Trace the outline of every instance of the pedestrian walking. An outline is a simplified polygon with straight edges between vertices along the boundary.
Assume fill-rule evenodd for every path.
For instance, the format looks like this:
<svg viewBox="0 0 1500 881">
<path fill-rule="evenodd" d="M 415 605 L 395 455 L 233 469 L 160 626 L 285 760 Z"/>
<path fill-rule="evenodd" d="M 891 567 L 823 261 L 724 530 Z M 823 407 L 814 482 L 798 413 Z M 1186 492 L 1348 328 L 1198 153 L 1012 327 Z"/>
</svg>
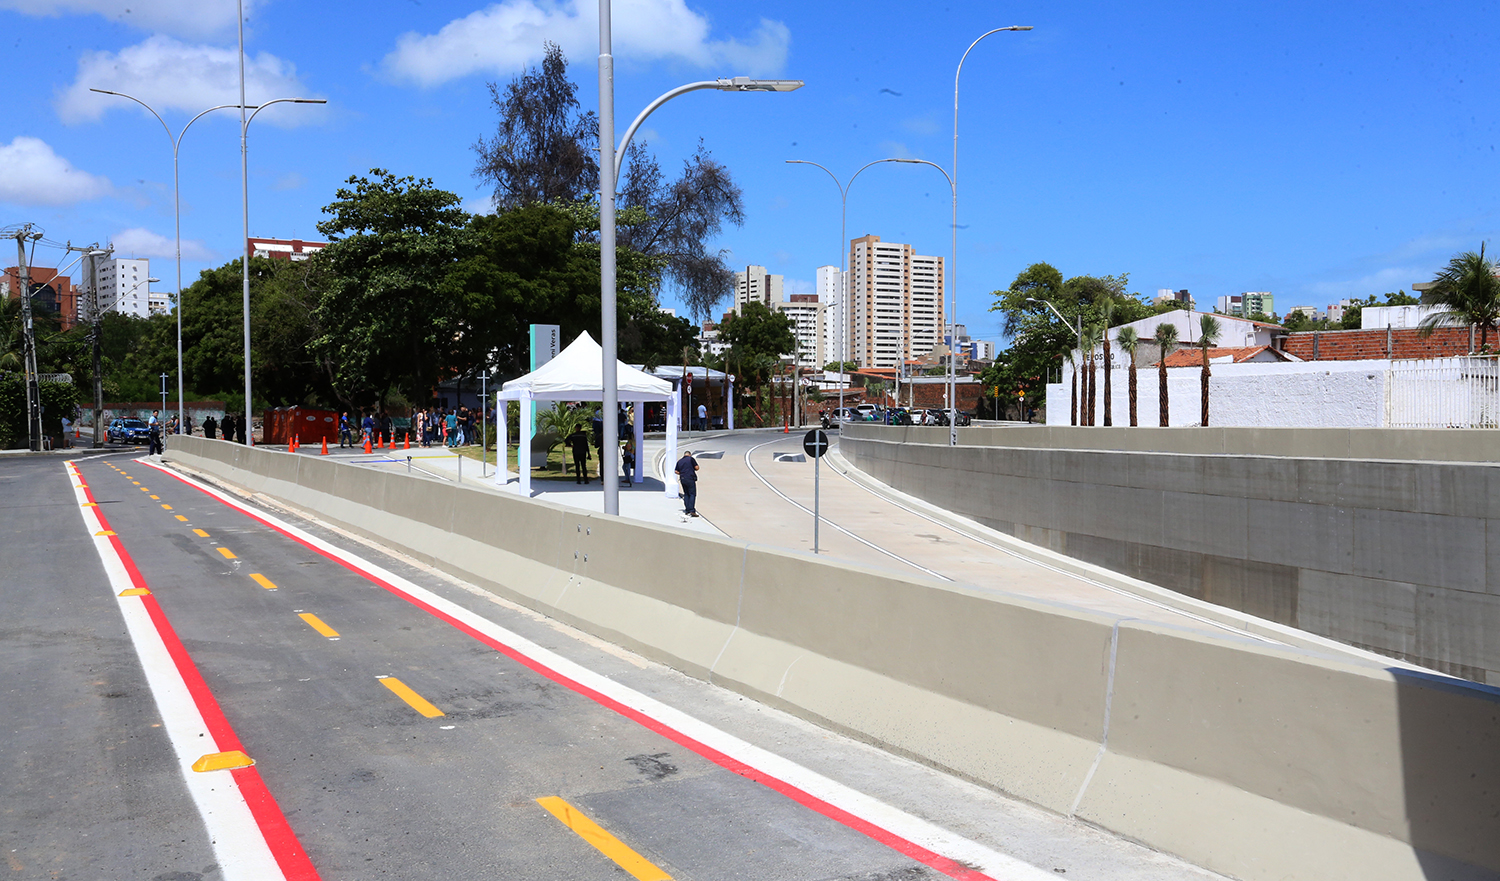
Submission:
<svg viewBox="0 0 1500 881">
<path fill-rule="evenodd" d="M 698 431 L 707 431 L 707 409 L 705 404 L 700 403 L 697 408 L 698 418 Z"/>
<path fill-rule="evenodd" d="M 580 427 L 571 435 L 567 439 L 573 458 L 576 484 L 589 484 L 588 468 L 587 464 L 590 453 L 589 435 Z"/>
<path fill-rule="evenodd" d="M 348 412 L 344 411 L 340 417 L 339 428 L 339 447 L 343 448 L 352 444 L 352 431 Z"/>
<path fill-rule="evenodd" d="M 204 437 L 207 439 L 217 439 L 218 424 L 216 419 L 211 415 L 204 420 L 203 427 Z"/>
<path fill-rule="evenodd" d="M 700 467 L 690 451 L 685 451 L 674 467 L 678 476 L 681 487 L 681 494 L 684 501 L 684 512 L 687 516 L 694 517 L 700 516 L 696 510 L 697 486 L 697 473 Z"/>
<path fill-rule="evenodd" d="M 194 427 L 193 420 L 190 414 L 185 416 L 185 433 L 190 436 L 193 434 Z"/>
</svg>

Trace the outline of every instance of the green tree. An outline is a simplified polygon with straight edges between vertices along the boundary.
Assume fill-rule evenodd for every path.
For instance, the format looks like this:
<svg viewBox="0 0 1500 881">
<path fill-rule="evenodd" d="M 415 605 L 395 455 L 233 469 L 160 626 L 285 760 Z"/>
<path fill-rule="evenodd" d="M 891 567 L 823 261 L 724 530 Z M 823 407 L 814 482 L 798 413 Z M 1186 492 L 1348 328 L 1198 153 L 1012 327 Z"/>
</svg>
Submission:
<svg viewBox="0 0 1500 881">
<path fill-rule="evenodd" d="M 1116 341 L 1129 360 L 1128 388 L 1129 424 L 1132 428 L 1137 426 L 1137 367 L 1135 357 L 1140 341 L 1138 334 L 1135 328 L 1127 326 L 1120 329 Z"/>
<path fill-rule="evenodd" d="M 398 178 L 384 169 L 371 169 L 371 178 L 352 176 L 336 193 L 336 200 L 322 210 L 330 216 L 317 227 L 331 242 L 317 257 L 326 273 L 314 311 L 320 334 L 311 342 L 315 353 L 333 365 L 333 385 L 341 400 L 365 402 L 396 392 L 410 400 L 426 401 L 439 380 L 463 363 L 462 347 L 474 345 L 468 333 L 472 316 L 457 299 L 463 288 L 446 282 L 455 263 L 470 245 L 466 230 L 468 218 L 455 194 L 433 187 L 431 179 Z"/>
<path fill-rule="evenodd" d="M 1202 314 L 1200 318 L 1200 337 L 1198 342 L 1202 355 L 1201 382 L 1201 425 L 1205 427 L 1209 426 L 1209 394 L 1210 374 L 1209 351 L 1218 340 L 1222 331 L 1222 326 L 1218 319 L 1208 314 Z"/>
<path fill-rule="evenodd" d="M 619 187 L 617 244 L 649 259 L 642 267 L 652 278 L 651 294 L 654 298 L 665 281 L 677 286 L 694 317 L 705 317 L 732 289 L 732 275 L 723 252 L 708 249 L 708 242 L 720 233 L 724 224 L 740 225 L 744 218 L 743 196 L 726 167 L 713 160 L 701 142 L 676 180 L 668 181 L 642 141 L 635 142 L 628 151 Z M 599 176 L 596 117 L 581 110 L 575 85 L 568 77 L 566 58 L 555 44 L 547 43 L 541 68 L 525 71 L 502 90 L 493 83 L 489 87 L 499 118 L 495 137 L 474 145 L 479 158 L 475 175 L 493 185 L 495 204 L 503 211 L 538 203 L 558 205 L 589 203 L 596 213 Z M 598 226 L 580 222 L 577 230 L 586 236 Z"/>
<path fill-rule="evenodd" d="M 769 372 L 780 359 L 796 353 L 797 344 L 791 319 L 784 313 L 772 311 L 760 302 L 750 302 L 736 315 L 730 317 L 720 326 L 720 340 L 730 345 L 735 363 L 743 362 L 749 369 L 740 373 L 758 383 L 765 381 Z"/>
<path fill-rule="evenodd" d="M 1445 268 L 1438 273 L 1431 288 L 1424 292 L 1421 300 L 1424 305 L 1441 306 L 1446 310 L 1429 315 L 1420 322 L 1419 333 L 1428 337 L 1440 326 L 1478 326 L 1480 330 L 1480 351 L 1487 351 L 1489 329 L 1500 317 L 1500 279 L 1495 278 L 1496 264 L 1485 256 L 1485 247 L 1483 243 L 1479 252 L 1465 252 L 1453 257 Z"/>
<path fill-rule="evenodd" d="M 1110 338 L 1109 333 L 1116 308 L 1113 298 L 1107 298 L 1098 303 L 1102 321 L 1100 326 L 1103 349 L 1103 373 L 1104 377 L 1103 398 L 1103 418 L 1105 426 L 1112 426 L 1112 391 L 1111 382 L 1112 364 Z"/>
<path fill-rule="evenodd" d="M 1168 357 L 1177 346 L 1178 334 L 1176 326 L 1170 323 L 1157 324 L 1153 339 L 1159 349 L 1159 427 L 1169 427 L 1169 400 L 1166 362 Z"/>
</svg>

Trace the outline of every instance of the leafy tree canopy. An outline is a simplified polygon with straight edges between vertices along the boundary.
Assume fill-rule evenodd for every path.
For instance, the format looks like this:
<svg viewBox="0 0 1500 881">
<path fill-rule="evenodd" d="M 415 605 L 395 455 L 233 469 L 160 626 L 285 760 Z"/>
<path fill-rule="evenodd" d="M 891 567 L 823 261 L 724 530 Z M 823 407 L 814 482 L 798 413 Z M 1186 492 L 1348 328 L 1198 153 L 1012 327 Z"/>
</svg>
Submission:
<svg viewBox="0 0 1500 881">
<path fill-rule="evenodd" d="M 720 325 L 720 340 L 730 345 L 731 351 L 727 353 L 726 362 L 739 365 L 738 372 L 745 377 L 747 384 L 759 381 L 774 368 L 781 358 L 796 353 L 797 344 L 791 319 L 783 312 L 774 312 L 761 303 L 751 301 L 738 314 L 731 316 Z"/>
</svg>

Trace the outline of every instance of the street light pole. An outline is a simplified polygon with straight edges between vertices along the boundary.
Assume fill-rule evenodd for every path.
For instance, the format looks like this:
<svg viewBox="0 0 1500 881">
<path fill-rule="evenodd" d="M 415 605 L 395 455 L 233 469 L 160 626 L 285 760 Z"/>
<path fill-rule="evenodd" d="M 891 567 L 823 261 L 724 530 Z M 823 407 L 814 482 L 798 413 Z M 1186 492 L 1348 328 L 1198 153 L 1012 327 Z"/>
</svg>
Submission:
<svg viewBox="0 0 1500 881">
<path fill-rule="evenodd" d="M 990 30 L 974 40 L 962 55 L 955 74 L 952 176 L 950 183 L 953 189 L 952 226 L 952 260 L 948 269 L 950 297 L 950 330 L 948 390 L 950 430 L 950 445 L 957 446 L 956 395 L 956 359 L 954 349 L 957 339 L 956 301 L 957 297 L 956 270 L 958 225 L 957 220 L 958 133 L 959 83 L 963 65 L 969 53 L 981 41 L 994 34 L 1007 31 L 1031 31 L 1033 26 L 1008 26 Z"/>
<path fill-rule="evenodd" d="M 179 149 L 182 138 L 193 123 L 203 116 L 216 110 L 236 108 L 241 105 L 228 104 L 215 106 L 196 114 L 175 137 L 160 114 L 139 98 L 120 92 L 90 88 L 92 92 L 126 98 L 142 106 L 161 123 L 172 145 L 173 168 L 177 301 L 176 307 L 177 341 L 178 416 L 180 425 L 184 424 L 183 399 L 184 395 L 183 384 L 184 380 L 182 330 L 182 263 L 180 207 Z"/>
<path fill-rule="evenodd" d="M 842 184 L 834 173 L 826 167 L 816 162 L 804 160 L 784 160 L 788 164 L 805 164 L 820 168 L 828 174 L 840 191 L 841 197 L 841 221 L 840 248 L 841 254 L 839 288 L 843 306 L 840 333 L 840 376 L 846 375 L 843 365 L 847 360 L 849 293 L 846 282 L 847 267 L 845 262 L 848 256 L 846 236 L 847 226 L 847 195 L 854 181 L 865 169 L 881 163 L 903 161 L 893 158 L 884 158 L 867 163 L 854 173 L 847 184 Z M 839 407 L 841 419 L 844 406 L 844 383 L 841 379 L 839 393 Z"/>
<path fill-rule="evenodd" d="M 687 92 L 703 89 L 730 91 L 791 91 L 804 85 L 801 80 L 760 80 L 738 77 L 691 83 L 667 92 L 648 105 L 634 120 L 616 148 L 614 141 L 614 83 L 611 24 L 611 0 L 599 0 L 600 202 L 602 396 L 603 423 L 602 442 L 613 460 L 618 457 L 619 442 L 618 433 L 616 253 L 616 188 L 625 153 L 635 132 L 650 114 L 667 101 Z M 605 467 L 601 459 L 604 513 L 619 514 L 619 467 Z"/>
</svg>

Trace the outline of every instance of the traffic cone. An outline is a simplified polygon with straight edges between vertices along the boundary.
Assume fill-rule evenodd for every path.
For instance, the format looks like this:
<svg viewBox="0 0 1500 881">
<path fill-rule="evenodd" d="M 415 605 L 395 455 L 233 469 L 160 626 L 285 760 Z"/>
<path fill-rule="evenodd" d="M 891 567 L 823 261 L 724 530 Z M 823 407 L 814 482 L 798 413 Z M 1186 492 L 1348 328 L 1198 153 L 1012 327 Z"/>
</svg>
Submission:
<svg viewBox="0 0 1500 881">
<path fill-rule="evenodd" d="M 325 436 L 322 440 L 322 447 L 320 455 L 324 456 L 328 456 L 328 450 L 327 439 Z"/>
<path fill-rule="evenodd" d="M 372 453 L 371 442 L 369 438 L 370 437 L 366 437 L 364 445 L 364 451 L 367 455 Z"/>
<path fill-rule="evenodd" d="M 410 441 L 409 434 L 404 435 L 403 444 L 403 449 L 408 450 L 410 449 Z"/>
</svg>

